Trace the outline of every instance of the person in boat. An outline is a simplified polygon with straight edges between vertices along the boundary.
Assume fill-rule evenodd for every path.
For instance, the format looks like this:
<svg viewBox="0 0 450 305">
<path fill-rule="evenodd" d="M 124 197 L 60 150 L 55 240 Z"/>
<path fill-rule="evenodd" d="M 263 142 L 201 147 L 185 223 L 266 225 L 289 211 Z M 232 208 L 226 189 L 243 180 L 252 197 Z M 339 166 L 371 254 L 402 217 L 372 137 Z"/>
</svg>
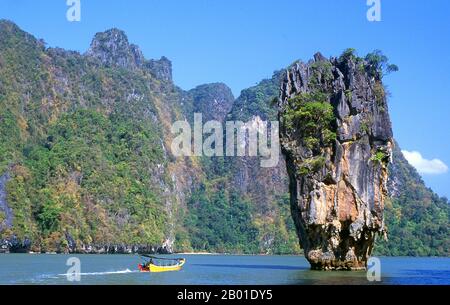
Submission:
<svg viewBox="0 0 450 305">
<path fill-rule="evenodd" d="M 149 268 L 150 264 L 153 264 L 153 260 L 151 257 L 144 265 L 145 268 Z"/>
</svg>

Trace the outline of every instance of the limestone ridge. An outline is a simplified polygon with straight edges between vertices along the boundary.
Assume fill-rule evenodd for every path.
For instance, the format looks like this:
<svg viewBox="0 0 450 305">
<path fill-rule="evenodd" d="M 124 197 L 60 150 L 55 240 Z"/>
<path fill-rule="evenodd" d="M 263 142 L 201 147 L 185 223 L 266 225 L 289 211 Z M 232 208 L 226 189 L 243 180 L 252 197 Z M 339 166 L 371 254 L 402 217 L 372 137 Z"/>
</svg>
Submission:
<svg viewBox="0 0 450 305">
<path fill-rule="evenodd" d="M 172 63 L 164 56 L 159 60 L 146 60 L 142 52 L 138 46 L 129 43 L 128 39 L 125 33 L 121 30 L 115 28 L 102 32 L 97 33 L 92 41 L 89 49 L 85 55 L 98 59 L 104 66 L 116 66 L 128 69 L 137 69 L 141 68 L 148 70 L 152 75 L 158 79 L 166 81 L 172 81 Z"/>
<path fill-rule="evenodd" d="M 373 248 L 376 233 L 385 233 L 383 213 L 385 199 L 387 195 L 388 164 L 391 160 L 393 137 L 386 98 L 380 76 L 373 73 L 369 64 L 363 59 L 352 56 L 326 59 L 319 53 L 308 63 L 296 62 L 288 68 L 281 85 L 279 105 L 280 133 L 280 141 L 286 160 L 290 184 L 291 209 L 299 238 L 305 254 L 313 269 L 364 269 Z M 311 128 L 317 128 L 318 122 L 305 120 L 315 110 L 314 106 L 325 113 L 328 106 L 332 111 L 332 120 L 326 135 L 323 129 L 317 134 L 311 134 Z M 298 121 L 298 115 L 303 120 Z"/>
</svg>

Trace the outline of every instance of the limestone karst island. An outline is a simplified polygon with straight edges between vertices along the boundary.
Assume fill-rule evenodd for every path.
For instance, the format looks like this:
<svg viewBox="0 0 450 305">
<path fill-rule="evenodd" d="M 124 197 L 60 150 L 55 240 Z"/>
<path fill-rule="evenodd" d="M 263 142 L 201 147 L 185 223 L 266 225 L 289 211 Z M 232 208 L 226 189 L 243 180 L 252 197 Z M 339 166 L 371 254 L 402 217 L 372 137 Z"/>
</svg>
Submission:
<svg viewBox="0 0 450 305">
<path fill-rule="evenodd" d="M 26 1 L 0 3 L 0 284 L 80 284 L 195 285 L 267 285 L 329 284 L 450 285 L 449 176 L 450 153 L 447 120 L 449 110 L 448 72 L 450 65 L 442 56 L 449 53 L 448 32 L 450 23 L 432 3 L 418 2 L 407 7 L 381 0 L 383 5 L 337 1 L 244 1 L 139 1 L 127 4 L 117 1 L 107 6 L 96 0 L 61 1 L 57 4 Z M 184 299 L 214 300 L 214 294 L 192 292 L 187 287 L 180 296 Z M 277 290 L 242 293 L 240 298 L 276 298 Z M 394 19 L 405 14 L 427 14 L 418 20 Z M 448 2 L 439 0 L 441 6 L 450 7 Z"/>
</svg>

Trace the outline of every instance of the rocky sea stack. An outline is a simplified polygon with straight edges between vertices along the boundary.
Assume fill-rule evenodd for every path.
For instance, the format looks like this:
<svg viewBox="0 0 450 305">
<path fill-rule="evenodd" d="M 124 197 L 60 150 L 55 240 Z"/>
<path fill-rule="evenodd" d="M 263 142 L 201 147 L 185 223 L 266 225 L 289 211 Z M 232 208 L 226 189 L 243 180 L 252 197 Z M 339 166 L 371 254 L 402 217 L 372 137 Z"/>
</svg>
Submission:
<svg viewBox="0 0 450 305">
<path fill-rule="evenodd" d="M 387 59 L 379 53 L 373 53 L 364 58 L 360 58 L 354 55 L 351 49 L 338 58 L 327 59 L 318 53 L 309 63 L 296 62 L 287 69 L 281 88 L 279 104 L 280 138 L 283 154 L 285 155 L 290 183 L 291 209 L 301 245 L 312 269 L 327 270 L 355 270 L 364 269 L 372 252 L 376 234 L 385 234 L 385 229 L 383 216 L 384 204 L 387 193 L 388 165 L 391 159 L 393 138 L 385 91 L 382 81 L 383 73 L 396 67 L 387 65 Z"/>
</svg>

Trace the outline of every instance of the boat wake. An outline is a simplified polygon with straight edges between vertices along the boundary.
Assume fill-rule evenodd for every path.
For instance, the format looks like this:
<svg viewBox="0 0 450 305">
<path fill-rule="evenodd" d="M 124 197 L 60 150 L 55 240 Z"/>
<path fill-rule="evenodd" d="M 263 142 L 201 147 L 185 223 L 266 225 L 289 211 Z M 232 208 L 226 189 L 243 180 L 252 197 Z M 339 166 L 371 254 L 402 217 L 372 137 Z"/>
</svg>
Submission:
<svg viewBox="0 0 450 305">
<path fill-rule="evenodd" d="M 78 275 L 82 276 L 97 275 L 108 275 L 119 274 L 136 273 L 140 271 L 138 270 L 134 270 L 127 269 L 123 270 L 114 271 L 98 272 L 90 272 L 82 273 L 76 274 L 78 273 L 73 273 L 59 274 L 59 276 L 71 276 Z"/>
</svg>

